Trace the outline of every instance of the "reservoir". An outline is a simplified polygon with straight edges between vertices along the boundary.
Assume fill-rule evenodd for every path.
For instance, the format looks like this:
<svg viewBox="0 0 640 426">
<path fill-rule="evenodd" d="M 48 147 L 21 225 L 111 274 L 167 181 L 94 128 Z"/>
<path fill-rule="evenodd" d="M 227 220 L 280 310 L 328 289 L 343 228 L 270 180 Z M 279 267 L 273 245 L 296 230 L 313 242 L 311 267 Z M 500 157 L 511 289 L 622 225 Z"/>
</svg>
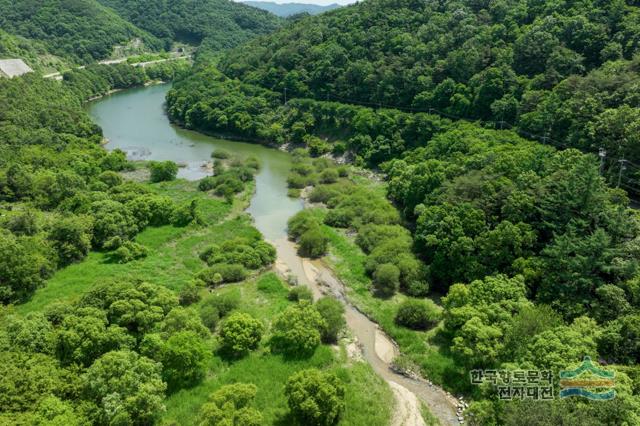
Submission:
<svg viewBox="0 0 640 426">
<path fill-rule="evenodd" d="M 110 150 L 118 148 L 126 152 L 130 160 L 171 160 L 181 165 L 178 177 L 192 180 L 199 179 L 208 174 L 202 166 L 211 160 L 211 153 L 216 150 L 224 150 L 241 157 L 255 156 L 259 161 L 261 167 L 256 179 L 256 189 L 247 212 L 253 216 L 256 226 L 269 241 L 276 241 L 286 237 L 286 223 L 289 218 L 303 208 L 302 201 L 288 197 L 286 180 L 291 164 L 291 157 L 288 153 L 256 144 L 224 140 L 180 128 L 170 123 L 164 108 L 166 94 L 170 88 L 170 83 L 122 91 L 103 98 L 90 104 L 89 111 L 95 122 L 101 126 L 109 142 L 105 147 Z"/>
</svg>

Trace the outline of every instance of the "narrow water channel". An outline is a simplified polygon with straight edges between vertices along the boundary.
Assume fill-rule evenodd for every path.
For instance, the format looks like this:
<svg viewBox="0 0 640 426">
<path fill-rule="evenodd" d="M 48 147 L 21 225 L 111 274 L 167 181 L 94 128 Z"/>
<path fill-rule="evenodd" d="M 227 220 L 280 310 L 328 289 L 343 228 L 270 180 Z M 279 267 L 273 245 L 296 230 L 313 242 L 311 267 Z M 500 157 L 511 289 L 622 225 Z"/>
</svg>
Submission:
<svg viewBox="0 0 640 426">
<path fill-rule="evenodd" d="M 110 150 L 118 148 L 126 152 L 131 160 L 171 160 L 181 165 L 178 177 L 195 180 L 206 176 L 206 171 L 202 166 L 211 160 L 211 153 L 216 150 L 224 150 L 243 157 L 254 156 L 259 160 L 261 168 L 256 178 L 256 190 L 247 212 L 254 217 L 256 227 L 262 232 L 267 240 L 276 241 L 286 238 L 286 223 L 289 218 L 303 208 L 302 201 L 288 197 L 286 180 L 291 164 L 291 156 L 287 153 L 255 144 L 223 140 L 179 128 L 170 124 L 164 109 L 165 97 L 171 84 L 163 84 L 118 92 L 90 104 L 89 111 L 96 123 L 101 126 L 108 141 L 106 148 Z"/>
</svg>

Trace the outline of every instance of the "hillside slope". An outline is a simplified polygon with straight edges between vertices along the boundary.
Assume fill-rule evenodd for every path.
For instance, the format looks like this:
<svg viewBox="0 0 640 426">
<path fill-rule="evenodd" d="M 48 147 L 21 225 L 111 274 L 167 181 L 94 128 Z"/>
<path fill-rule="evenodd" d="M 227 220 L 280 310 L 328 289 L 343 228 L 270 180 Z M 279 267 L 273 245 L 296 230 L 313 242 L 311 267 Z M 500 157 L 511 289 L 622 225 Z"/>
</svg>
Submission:
<svg viewBox="0 0 640 426">
<path fill-rule="evenodd" d="M 278 28 L 282 22 L 279 18 L 265 11 L 227 0 L 178 0 L 174 1 L 162 0 L 98 0 L 104 5 L 110 7 L 119 13 L 124 18 L 160 38 L 167 44 L 174 40 L 179 40 L 199 45 L 206 37 L 208 46 L 216 49 L 233 47 L 257 35 L 268 33 Z"/>
<path fill-rule="evenodd" d="M 156 49 L 161 47 L 159 41 L 148 33 L 141 30 L 123 19 L 111 10 L 101 5 L 94 0 L 28 0 L 22 1 L 0 0 L 0 28 L 9 33 L 42 42 L 50 53 L 68 58 L 76 62 L 85 63 L 106 58 L 111 54 L 115 45 L 128 43 L 134 39 L 139 39 L 149 48 Z"/>
<path fill-rule="evenodd" d="M 614 158 L 608 163 L 617 173 L 618 159 L 624 157 L 640 164 L 636 136 L 625 129 L 636 129 L 640 122 L 639 101 L 637 95 L 638 63 L 612 62 L 632 59 L 640 50 L 640 8 L 630 2 L 543 2 L 528 0 L 493 2 L 470 0 L 442 2 L 425 2 L 421 0 L 369 0 L 361 3 L 302 20 L 275 33 L 232 52 L 221 63 L 221 70 L 230 77 L 280 92 L 287 91 L 288 98 L 304 97 L 350 103 L 401 108 L 408 111 L 438 112 L 442 116 L 495 122 L 498 128 L 514 126 L 525 136 L 561 147 L 571 146 L 594 152 L 602 145 Z"/>
</svg>

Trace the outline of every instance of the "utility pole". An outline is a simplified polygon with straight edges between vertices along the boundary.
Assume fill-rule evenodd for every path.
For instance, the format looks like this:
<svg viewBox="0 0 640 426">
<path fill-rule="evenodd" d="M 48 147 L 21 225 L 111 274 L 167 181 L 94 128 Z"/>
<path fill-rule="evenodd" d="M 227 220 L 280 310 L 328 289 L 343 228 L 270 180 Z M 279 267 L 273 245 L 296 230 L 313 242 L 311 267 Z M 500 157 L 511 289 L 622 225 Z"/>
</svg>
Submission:
<svg viewBox="0 0 640 426">
<path fill-rule="evenodd" d="M 620 164 L 618 179 L 617 186 L 618 187 L 620 186 L 622 177 L 623 171 L 626 170 L 626 164 L 625 166 L 626 161 L 624 158 L 619 160 L 618 160 Z"/>
<path fill-rule="evenodd" d="M 607 152 L 603 147 L 599 148 L 599 152 L 598 155 L 600 159 L 600 165 L 599 169 L 600 175 L 603 175 L 604 172 L 605 160 L 607 153 Z"/>
</svg>

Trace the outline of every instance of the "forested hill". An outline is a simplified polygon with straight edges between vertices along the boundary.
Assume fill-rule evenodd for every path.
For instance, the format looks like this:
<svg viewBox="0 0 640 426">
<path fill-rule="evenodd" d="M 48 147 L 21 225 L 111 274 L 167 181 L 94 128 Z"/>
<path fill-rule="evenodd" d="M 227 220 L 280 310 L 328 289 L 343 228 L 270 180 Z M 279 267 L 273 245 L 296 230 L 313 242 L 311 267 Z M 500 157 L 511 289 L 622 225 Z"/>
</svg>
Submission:
<svg viewBox="0 0 640 426">
<path fill-rule="evenodd" d="M 637 64 L 610 61 L 630 60 L 640 49 L 640 8 L 633 2 L 503 0 L 499 1 L 467 0 L 437 2 L 417 0 L 369 0 L 334 11 L 304 19 L 273 34 L 234 51 L 221 62 L 221 69 L 227 76 L 283 93 L 286 89 L 288 98 L 301 97 L 436 112 L 452 117 L 496 121 L 500 127 L 516 126 L 523 135 L 559 145 L 597 151 L 600 146 L 607 148 L 615 168 L 618 164 L 614 157 L 639 161 L 637 130 L 640 121 Z"/>
<path fill-rule="evenodd" d="M 93 0 L 0 0 L 0 28 L 9 33 L 33 40 L 41 41 L 49 52 L 75 62 L 86 63 L 105 58 L 111 54 L 115 45 L 127 43 L 134 39 L 140 39 L 148 49 L 159 49 L 161 45 L 158 39 L 123 19 L 114 12 Z"/>
<path fill-rule="evenodd" d="M 278 28 L 283 23 L 281 19 L 265 11 L 227 0 L 177 0 L 173 1 L 161 0 L 99 0 L 102 4 L 110 7 L 118 12 L 121 16 L 162 39 L 167 44 L 174 40 L 180 40 L 199 45 L 205 38 L 209 47 L 216 49 L 233 47 L 258 35 L 265 34 Z"/>
</svg>

